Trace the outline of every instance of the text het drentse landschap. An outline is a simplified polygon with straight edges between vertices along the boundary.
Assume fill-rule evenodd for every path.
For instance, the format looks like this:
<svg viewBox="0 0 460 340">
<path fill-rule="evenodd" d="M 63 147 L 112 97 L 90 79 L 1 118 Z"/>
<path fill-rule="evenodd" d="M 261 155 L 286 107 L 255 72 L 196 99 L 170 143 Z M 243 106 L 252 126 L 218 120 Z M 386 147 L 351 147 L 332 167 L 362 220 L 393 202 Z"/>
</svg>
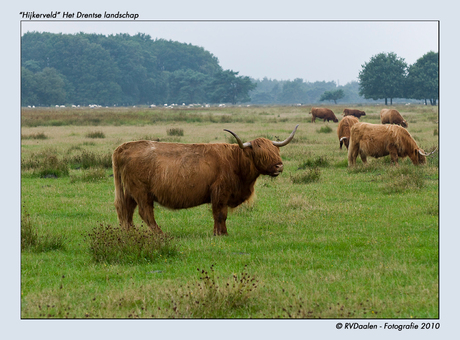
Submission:
<svg viewBox="0 0 460 340">
<path fill-rule="evenodd" d="M 20 12 L 21 18 L 30 20 L 37 19 L 131 19 L 135 20 L 139 18 L 139 14 L 135 13 L 123 12 L 110 13 L 106 11 L 102 14 L 103 13 L 94 13 L 72 12 L 66 12 L 52 11 L 48 13 L 37 13 L 34 11 L 29 12 Z"/>
</svg>

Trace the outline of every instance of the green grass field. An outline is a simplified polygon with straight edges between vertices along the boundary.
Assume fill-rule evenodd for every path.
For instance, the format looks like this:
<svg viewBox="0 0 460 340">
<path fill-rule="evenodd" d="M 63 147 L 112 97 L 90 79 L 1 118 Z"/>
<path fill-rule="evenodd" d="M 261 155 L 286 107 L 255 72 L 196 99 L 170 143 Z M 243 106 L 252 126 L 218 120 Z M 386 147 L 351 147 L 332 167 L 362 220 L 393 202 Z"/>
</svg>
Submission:
<svg viewBox="0 0 460 340">
<path fill-rule="evenodd" d="M 21 182 L 22 195 L 21 318 L 439 318 L 439 243 L 439 153 L 435 153 L 424 166 L 413 166 L 409 159 L 401 160 L 399 168 L 391 165 L 388 157 L 377 159 L 370 158 L 366 167 L 358 159 L 356 168 L 348 169 L 346 148 L 340 151 L 336 123 L 311 122 L 310 107 L 231 107 L 220 109 L 167 109 L 127 108 L 90 110 L 80 109 L 22 109 Z M 280 151 L 286 169 L 278 178 L 260 177 L 257 182 L 255 199 L 229 213 L 227 224 L 229 237 L 214 237 L 212 213 L 209 205 L 174 211 L 156 206 L 155 217 L 168 238 L 159 241 L 147 232 L 135 210 L 135 223 L 138 227 L 130 237 L 118 229 L 114 200 L 114 190 L 110 157 L 114 149 L 123 142 L 142 139 L 189 143 L 236 142 L 223 128 L 234 130 L 245 142 L 260 137 L 284 140 L 296 124 L 300 124 L 294 140 Z M 408 130 L 423 150 L 429 151 L 438 146 L 438 107 L 420 106 L 397 107 L 409 124 Z M 379 106 L 361 106 L 367 114 L 361 121 L 379 124 Z M 341 118 L 342 106 L 328 106 Z M 111 233 L 123 241 L 108 240 Z M 99 258 L 95 250 L 106 252 Z"/>
</svg>

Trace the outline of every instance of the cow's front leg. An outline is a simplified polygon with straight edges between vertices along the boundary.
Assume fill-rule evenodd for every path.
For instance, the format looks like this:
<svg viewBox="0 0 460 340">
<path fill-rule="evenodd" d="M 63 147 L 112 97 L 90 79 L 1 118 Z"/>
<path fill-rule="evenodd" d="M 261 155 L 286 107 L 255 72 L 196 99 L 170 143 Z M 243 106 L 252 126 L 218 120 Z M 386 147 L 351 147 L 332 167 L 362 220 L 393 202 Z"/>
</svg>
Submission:
<svg viewBox="0 0 460 340">
<path fill-rule="evenodd" d="M 398 152 L 396 146 L 392 145 L 390 145 L 389 148 L 390 158 L 392 163 L 396 166 L 398 166 Z"/>
<path fill-rule="evenodd" d="M 227 229 L 226 227 L 226 223 L 228 208 L 226 205 L 220 204 L 213 204 L 212 211 L 213 209 L 214 227 L 214 236 L 223 235 L 228 235 Z"/>
</svg>

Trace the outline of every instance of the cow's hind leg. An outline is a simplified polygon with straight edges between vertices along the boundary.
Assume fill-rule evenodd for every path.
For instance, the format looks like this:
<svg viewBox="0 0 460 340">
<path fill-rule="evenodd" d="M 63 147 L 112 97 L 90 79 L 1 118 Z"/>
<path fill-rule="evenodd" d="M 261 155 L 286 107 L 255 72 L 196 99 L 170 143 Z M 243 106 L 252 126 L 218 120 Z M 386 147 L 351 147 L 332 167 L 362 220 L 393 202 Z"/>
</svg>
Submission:
<svg viewBox="0 0 460 340">
<path fill-rule="evenodd" d="M 139 214 L 144 222 L 146 223 L 151 230 L 157 233 L 163 233 L 161 229 L 156 222 L 154 216 L 154 202 L 153 197 L 151 194 L 147 193 L 142 195 L 143 196 L 138 199 L 139 209 Z"/>
<path fill-rule="evenodd" d="M 360 157 L 363 163 L 363 164 L 367 164 L 367 158 L 366 154 L 361 151 L 360 152 Z"/>
<path fill-rule="evenodd" d="M 356 163 L 356 159 L 358 155 L 359 151 L 359 150 L 358 146 L 352 143 L 350 143 L 348 150 L 348 165 L 350 166 L 354 166 Z"/>
</svg>

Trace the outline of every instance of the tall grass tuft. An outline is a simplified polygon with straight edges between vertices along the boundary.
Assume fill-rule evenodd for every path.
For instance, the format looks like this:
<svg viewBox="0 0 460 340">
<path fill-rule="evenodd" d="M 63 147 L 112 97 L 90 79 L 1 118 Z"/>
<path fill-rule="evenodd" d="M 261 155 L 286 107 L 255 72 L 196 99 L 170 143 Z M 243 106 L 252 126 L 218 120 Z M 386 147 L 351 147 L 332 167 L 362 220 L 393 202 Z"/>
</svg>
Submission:
<svg viewBox="0 0 460 340">
<path fill-rule="evenodd" d="M 69 172 L 68 165 L 66 160 L 58 158 L 56 149 L 45 149 L 44 151 L 37 153 L 32 153 L 28 159 L 21 159 L 21 171 L 29 170 L 33 170 L 31 175 L 43 178 L 55 178 L 59 177 L 68 176 Z"/>
<path fill-rule="evenodd" d="M 90 168 L 87 170 L 83 170 L 83 172 L 81 176 L 77 176 L 71 175 L 70 182 L 74 183 L 78 181 L 83 182 L 96 182 L 105 179 L 106 175 L 105 173 L 105 169 L 101 168 Z"/>
<path fill-rule="evenodd" d="M 298 170 L 303 169 L 317 167 L 325 167 L 329 166 L 329 162 L 326 156 L 318 156 L 314 158 L 309 158 L 301 164 L 298 168 Z"/>
<path fill-rule="evenodd" d="M 295 184 L 306 184 L 314 182 L 319 181 L 321 174 L 320 170 L 318 167 L 314 167 L 300 173 L 290 177 L 292 182 Z"/>
<path fill-rule="evenodd" d="M 23 213 L 21 217 L 21 250 L 25 250 L 34 247 L 38 242 L 38 233 L 36 228 L 31 219 L 30 215 L 26 212 L 23 211 Z"/>
<path fill-rule="evenodd" d="M 69 175 L 69 169 L 67 164 L 65 160 L 61 160 L 55 155 L 50 155 L 45 158 L 41 166 L 36 173 L 42 178 L 54 178 L 61 177 Z"/>
<path fill-rule="evenodd" d="M 112 168 L 112 157 L 111 153 L 102 154 L 102 155 L 91 152 L 85 150 L 80 154 L 74 155 L 68 158 L 67 160 L 71 167 L 75 169 L 81 169 L 79 168 L 85 169 L 101 167 L 104 168 Z"/>
<path fill-rule="evenodd" d="M 91 132 L 88 132 L 85 136 L 85 137 L 90 138 L 96 139 L 97 138 L 105 138 L 105 134 L 101 131 L 95 131 Z"/>
<path fill-rule="evenodd" d="M 109 224 L 105 225 L 101 223 L 98 227 L 94 227 L 85 237 L 89 243 L 89 250 L 92 257 L 95 262 L 129 264 L 157 262 L 168 257 L 177 255 L 178 251 L 176 246 L 172 243 L 173 237 L 167 234 L 159 234 L 152 231 L 148 228 L 139 228 L 133 225 L 127 230 L 120 227 L 114 227 Z"/>
<path fill-rule="evenodd" d="M 170 136 L 184 136 L 184 130 L 181 128 L 171 128 L 167 130 L 167 135 Z"/>
<path fill-rule="evenodd" d="M 380 188 L 385 194 L 402 193 L 409 190 L 417 190 L 423 188 L 425 184 L 424 173 L 422 166 L 415 166 L 411 164 L 404 165 L 389 167 L 388 168 L 383 176 L 382 181 L 383 184 L 380 185 Z"/>
<path fill-rule="evenodd" d="M 221 282 L 214 271 L 214 265 L 211 266 L 209 271 L 198 268 L 197 269 L 200 274 L 199 282 L 192 288 L 188 287 L 171 296 L 171 306 L 177 317 L 204 318 L 221 318 L 232 317 L 232 313 L 241 308 L 246 308 L 254 302 L 251 298 L 253 291 L 258 287 L 259 281 L 247 273 L 247 265 L 244 270 L 240 275 L 232 274 L 232 279 Z"/>
<path fill-rule="evenodd" d="M 23 206 L 23 210 L 21 216 L 21 251 L 43 252 L 62 249 L 64 248 L 65 238 L 63 235 L 53 235 L 49 232 L 39 233 L 38 229 L 37 222 L 31 218 L 30 213 L 29 215 Z"/>
<path fill-rule="evenodd" d="M 334 130 L 329 126 L 327 125 L 322 127 L 318 130 L 316 130 L 318 134 L 319 133 L 330 133 Z"/>
<path fill-rule="evenodd" d="M 41 132 L 41 133 L 32 134 L 28 135 L 21 135 L 21 139 L 36 139 L 43 140 L 48 138 L 48 137 L 45 133 Z"/>
</svg>

